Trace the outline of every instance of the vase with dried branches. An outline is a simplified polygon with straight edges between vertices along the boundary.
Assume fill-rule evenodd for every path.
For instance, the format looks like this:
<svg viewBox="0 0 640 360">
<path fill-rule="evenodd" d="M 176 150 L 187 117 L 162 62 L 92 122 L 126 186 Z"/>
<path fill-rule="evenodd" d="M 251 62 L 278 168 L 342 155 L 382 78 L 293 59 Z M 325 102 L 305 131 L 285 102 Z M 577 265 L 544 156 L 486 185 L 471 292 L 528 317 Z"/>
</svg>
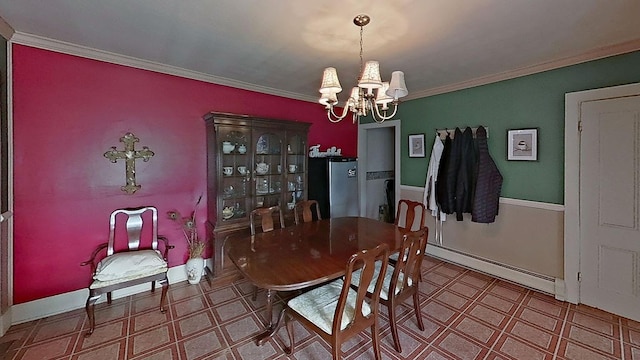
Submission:
<svg viewBox="0 0 640 360">
<path fill-rule="evenodd" d="M 197 231 L 196 212 L 197 207 L 202 199 L 202 195 L 201 194 L 189 216 L 183 216 L 177 211 L 171 211 L 167 213 L 170 219 L 180 224 L 182 230 L 188 246 L 189 255 L 189 259 L 186 264 L 188 281 L 193 284 L 198 283 L 202 275 L 202 271 L 204 268 L 204 259 L 202 257 L 206 243 L 200 239 Z"/>
</svg>

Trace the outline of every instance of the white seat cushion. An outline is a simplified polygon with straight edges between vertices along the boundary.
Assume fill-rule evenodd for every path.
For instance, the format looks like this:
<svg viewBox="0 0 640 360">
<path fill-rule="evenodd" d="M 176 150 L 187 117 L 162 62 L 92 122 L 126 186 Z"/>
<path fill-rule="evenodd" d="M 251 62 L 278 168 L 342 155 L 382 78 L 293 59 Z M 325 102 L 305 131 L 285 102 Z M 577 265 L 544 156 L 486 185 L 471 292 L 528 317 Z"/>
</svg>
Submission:
<svg viewBox="0 0 640 360">
<path fill-rule="evenodd" d="M 295 311 L 313 323 L 328 334 L 332 334 L 332 326 L 338 300 L 342 290 L 343 284 L 343 280 L 339 279 L 330 283 L 311 290 L 288 301 L 288 306 L 291 310 Z M 347 301 L 341 323 L 340 329 L 344 330 L 354 317 L 355 305 L 357 294 L 353 289 L 350 289 L 347 297 Z M 365 301 L 362 307 L 363 316 L 367 316 L 372 313 L 369 304 Z"/>
<path fill-rule="evenodd" d="M 395 262 L 397 262 L 399 258 L 399 253 L 394 253 L 389 256 L 389 259 Z M 408 252 L 408 248 L 407 251 L 405 253 L 405 260 L 406 258 L 406 253 Z M 418 254 L 420 254 L 420 251 L 418 251 Z"/>
<path fill-rule="evenodd" d="M 384 278 L 382 288 L 380 292 L 380 298 L 384 300 L 389 300 L 389 290 L 392 276 L 395 269 L 392 265 L 388 265 Z M 375 289 L 375 284 L 380 272 L 382 266 L 382 262 L 376 260 L 373 280 L 369 285 L 367 290 L 369 293 L 373 293 Z M 355 286 L 359 286 L 360 282 L 361 270 L 358 270 L 353 272 L 351 283 Z M 404 274 L 400 273 L 398 277 L 398 285 L 395 290 L 395 294 L 397 294 L 402 290 L 403 284 L 403 280 Z M 407 284 L 412 285 L 412 279 L 410 277 Z"/>
<path fill-rule="evenodd" d="M 92 289 L 96 289 L 120 283 L 145 277 L 167 272 L 167 267 L 160 268 L 153 270 L 149 270 L 149 271 L 136 274 L 133 274 L 130 276 L 107 281 L 103 281 L 95 280 L 92 283 L 89 288 Z"/>
<path fill-rule="evenodd" d="M 123 252 L 114 254 L 106 257 L 99 262 L 96 268 L 94 279 L 101 282 L 120 282 L 155 274 L 167 270 L 167 264 L 162 257 L 159 251 L 155 250 L 141 250 L 139 251 Z"/>
</svg>

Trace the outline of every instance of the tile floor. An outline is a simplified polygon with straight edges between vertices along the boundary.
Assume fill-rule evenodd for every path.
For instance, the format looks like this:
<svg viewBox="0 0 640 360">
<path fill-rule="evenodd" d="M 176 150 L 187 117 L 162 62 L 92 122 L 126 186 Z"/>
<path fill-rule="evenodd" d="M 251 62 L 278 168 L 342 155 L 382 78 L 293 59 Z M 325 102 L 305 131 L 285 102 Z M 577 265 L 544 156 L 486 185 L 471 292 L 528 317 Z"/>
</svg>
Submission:
<svg viewBox="0 0 640 360">
<path fill-rule="evenodd" d="M 395 353 L 385 310 L 381 310 L 382 359 L 581 359 L 640 359 L 640 323 L 584 306 L 577 306 L 557 301 L 551 297 L 497 279 L 431 258 L 426 258 L 423 265 L 423 281 L 421 285 L 421 308 L 426 331 L 419 331 L 410 304 L 399 308 L 399 328 L 403 354 Z M 328 344 L 296 323 L 296 352 L 288 357 L 282 349 L 288 342 L 285 328 L 280 329 L 277 336 L 262 346 L 257 347 L 251 337 L 261 329 L 265 298 L 263 292 L 256 302 L 251 301 L 252 286 L 243 279 L 233 277 L 218 280 L 210 287 L 204 280 L 198 285 L 172 284 L 169 294 L 169 310 L 164 314 L 158 312 L 159 294 L 146 293 L 116 300 L 109 307 L 104 303 L 96 307 L 97 328 L 89 339 L 82 336 L 88 324 L 84 310 L 78 310 L 14 326 L 0 340 L 0 355 L 4 359 L 190 359 L 331 359 Z M 344 360 L 373 359 L 370 335 L 365 333 L 343 345 Z M 277 308 L 282 308 L 285 295 L 279 294 Z"/>
</svg>

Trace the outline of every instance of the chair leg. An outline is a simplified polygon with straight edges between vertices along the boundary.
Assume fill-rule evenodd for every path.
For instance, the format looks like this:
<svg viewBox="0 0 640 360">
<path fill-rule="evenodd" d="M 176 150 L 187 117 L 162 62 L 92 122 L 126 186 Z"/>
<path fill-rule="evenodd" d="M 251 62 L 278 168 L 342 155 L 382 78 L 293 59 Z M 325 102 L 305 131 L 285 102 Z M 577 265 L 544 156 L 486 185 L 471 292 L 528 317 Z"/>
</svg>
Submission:
<svg viewBox="0 0 640 360">
<path fill-rule="evenodd" d="M 398 353 L 402 352 L 400 343 L 397 330 L 397 322 L 395 310 L 395 306 L 394 302 L 389 302 L 387 306 L 388 310 L 389 317 L 389 321 L 390 325 L 395 348 Z"/>
<path fill-rule="evenodd" d="M 169 284 L 167 279 L 166 278 L 160 281 L 160 282 L 162 286 L 161 298 L 160 303 L 160 309 L 161 313 L 165 313 L 166 311 L 167 293 L 169 288 Z"/>
<path fill-rule="evenodd" d="M 252 301 L 256 301 L 257 300 L 258 288 L 259 287 L 255 286 L 253 288 Z"/>
<path fill-rule="evenodd" d="M 110 306 L 112 303 L 112 294 L 113 293 L 109 292 L 107 294 L 107 302 Z"/>
<path fill-rule="evenodd" d="M 379 328 L 377 320 L 372 326 L 371 330 L 372 334 L 372 338 L 374 351 L 375 358 L 376 360 L 380 360 L 381 358 L 380 348 L 379 341 Z"/>
<path fill-rule="evenodd" d="M 332 339 L 331 348 L 332 346 L 332 359 L 335 360 L 340 360 L 341 358 L 341 344 L 338 340 L 337 342 L 337 338 L 334 334 L 334 336 Z M 375 359 L 378 360 L 380 359 Z"/>
<path fill-rule="evenodd" d="M 86 304 L 85 308 L 88 316 L 89 324 L 89 330 L 86 332 L 85 337 L 86 337 L 90 336 L 93 332 L 95 327 L 95 323 L 94 306 L 96 302 L 100 297 L 100 295 L 93 295 L 92 297 L 91 293 L 86 302 Z"/>
<path fill-rule="evenodd" d="M 416 314 L 417 321 L 419 330 L 424 331 L 424 327 L 422 319 L 421 312 L 419 306 L 419 294 L 417 288 L 413 295 L 414 310 Z"/>
<path fill-rule="evenodd" d="M 290 347 L 285 347 L 285 353 L 289 355 L 293 353 L 294 349 L 295 341 L 294 343 L 293 325 L 291 317 L 286 314 L 287 310 L 286 307 L 283 311 L 283 315 L 285 318 L 285 322 L 288 335 L 290 343 Z"/>
</svg>

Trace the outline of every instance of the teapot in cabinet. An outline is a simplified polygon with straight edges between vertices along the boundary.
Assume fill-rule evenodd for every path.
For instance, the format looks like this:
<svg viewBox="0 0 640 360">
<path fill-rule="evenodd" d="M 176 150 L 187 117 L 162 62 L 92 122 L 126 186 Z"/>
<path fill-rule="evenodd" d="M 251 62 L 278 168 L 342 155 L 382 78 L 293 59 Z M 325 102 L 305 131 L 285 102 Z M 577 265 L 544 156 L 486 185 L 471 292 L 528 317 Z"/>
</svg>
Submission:
<svg viewBox="0 0 640 360">
<path fill-rule="evenodd" d="M 235 145 L 233 144 L 229 141 L 223 141 L 223 148 L 222 146 L 223 153 L 228 154 L 232 152 L 235 148 Z"/>
<path fill-rule="evenodd" d="M 269 169 L 269 164 L 262 162 L 256 164 L 256 173 L 260 175 L 263 175 L 268 173 Z"/>
<path fill-rule="evenodd" d="M 223 219 L 227 220 L 228 219 L 232 218 L 234 215 L 234 208 L 230 206 L 226 206 L 228 207 L 224 207 L 222 213 Z"/>
</svg>

